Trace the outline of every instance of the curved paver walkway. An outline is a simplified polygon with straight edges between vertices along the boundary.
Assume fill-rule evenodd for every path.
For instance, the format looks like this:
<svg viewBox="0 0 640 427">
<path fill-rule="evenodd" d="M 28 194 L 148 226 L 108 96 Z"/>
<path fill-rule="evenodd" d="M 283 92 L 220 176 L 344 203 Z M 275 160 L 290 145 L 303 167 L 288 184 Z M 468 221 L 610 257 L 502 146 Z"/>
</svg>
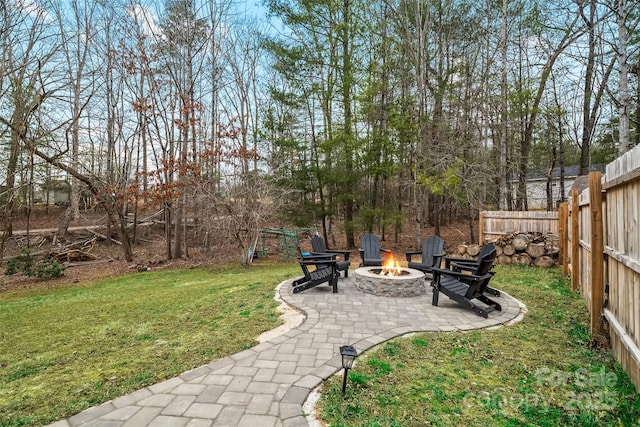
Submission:
<svg viewBox="0 0 640 427">
<path fill-rule="evenodd" d="M 306 320 L 296 328 L 247 350 L 187 372 L 179 376 L 89 409 L 69 418 L 50 425 L 55 427 L 90 426 L 120 427 L 129 426 L 242 426 L 259 427 L 277 426 L 288 427 L 308 425 L 302 406 L 310 392 L 323 381 L 342 368 L 338 347 L 347 344 L 355 346 L 359 353 L 387 340 L 412 332 L 466 330 L 495 326 L 515 320 L 522 311 L 520 302 L 505 294 L 497 299 L 504 311 L 490 313 L 489 319 L 484 319 L 441 295 L 439 308 L 432 306 L 430 286 L 424 295 L 418 297 L 400 298 L 379 297 L 362 293 L 356 289 L 352 278 L 341 278 L 339 284 L 339 293 L 334 295 L 329 287 L 320 286 L 295 295 L 291 291 L 291 280 L 284 282 L 279 288 L 280 297 L 289 304 L 306 312 Z"/>
</svg>

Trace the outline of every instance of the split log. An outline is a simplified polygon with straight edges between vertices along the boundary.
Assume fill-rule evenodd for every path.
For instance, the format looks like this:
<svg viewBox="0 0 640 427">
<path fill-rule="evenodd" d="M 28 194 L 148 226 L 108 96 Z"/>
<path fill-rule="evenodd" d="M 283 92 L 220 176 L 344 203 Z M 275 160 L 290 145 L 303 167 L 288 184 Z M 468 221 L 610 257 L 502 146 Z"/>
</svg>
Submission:
<svg viewBox="0 0 640 427">
<path fill-rule="evenodd" d="M 557 247 L 553 247 L 548 251 L 546 252 L 546 256 L 547 255 L 551 257 L 558 257 L 559 255 L 559 248 Z"/>
<path fill-rule="evenodd" d="M 512 262 L 515 264 L 525 265 L 527 266 L 531 265 L 532 258 L 527 254 L 525 253 L 519 253 L 521 254 L 517 254 L 512 257 Z"/>
<path fill-rule="evenodd" d="M 497 257 L 497 260 L 499 264 L 508 265 L 512 263 L 512 261 L 511 257 L 503 254 Z"/>
<path fill-rule="evenodd" d="M 529 237 L 525 234 L 519 234 L 515 236 L 514 236 L 511 242 L 515 249 L 519 251 L 525 250 L 525 249 L 530 242 L 530 241 Z"/>
<path fill-rule="evenodd" d="M 457 248 L 457 253 L 458 255 L 462 255 L 466 254 L 467 250 L 467 246 L 465 245 L 458 245 Z"/>
<path fill-rule="evenodd" d="M 539 257 L 534 260 L 534 265 L 540 267 L 550 267 L 554 265 L 554 261 L 551 257 L 547 256 L 543 256 Z"/>
<path fill-rule="evenodd" d="M 544 244 L 540 243 L 531 243 L 526 246 L 525 252 L 530 256 L 530 257 L 534 259 L 542 256 L 545 255 L 545 249 Z"/>
<path fill-rule="evenodd" d="M 504 255 L 511 256 L 515 254 L 515 248 L 513 245 L 509 244 L 508 244 L 503 247 L 503 251 Z"/>
<path fill-rule="evenodd" d="M 476 256 L 480 253 L 480 246 L 477 244 L 472 244 L 467 246 L 467 253 L 471 256 L 475 257 Z"/>
<path fill-rule="evenodd" d="M 558 257 L 558 236 L 547 233 L 545 234 L 538 232 L 527 232 L 514 231 L 514 232 L 505 234 L 495 239 L 497 260 L 501 264 L 514 264 L 533 265 L 536 259 L 545 256 L 554 259 Z M 549 261 L 541 261 L 540 264 L 545 264 Z"/>
</svg>

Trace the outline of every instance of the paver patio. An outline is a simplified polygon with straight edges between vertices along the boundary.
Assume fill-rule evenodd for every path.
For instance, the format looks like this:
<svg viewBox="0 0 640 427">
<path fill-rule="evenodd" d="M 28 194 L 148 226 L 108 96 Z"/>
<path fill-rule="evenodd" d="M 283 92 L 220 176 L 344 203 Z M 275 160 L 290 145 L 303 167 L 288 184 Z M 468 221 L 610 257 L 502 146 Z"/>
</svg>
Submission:
<svg viewBox="0 0 640 427">
<path fill-rule="evenodd" d="M 493 298 L 502 305 L 502 312 L 492 312 L 486 320 L 441 295 L 438 308 L 431 305 L 432 293 L 428 285 L 426 294 L 409 298 L 380 297 L 357 291 L 352 278 L 339 280 L 339 293 L 333 294 L 328 286 L 319 286 L 298 294 L 291 293 L 291 280 L 283 282 L 278 289 L 280 299 L 304 312 L 307 318 L 301 325 L 249 349 L 182 374 L 176 377 L 86 410 L 67 419 L 49 425 L 53 427 L 98 426 L 102 427 L 147 426 L 239 426 L 256 427 L 279 426 L 283 427 L 306 426 L 310 423 L 303 413 L 303 405 L 310 392 L 325 380 L 341 369 L 340 345 L 351 344 L 360 353 L 390 339 L 413 332 L 467 330 L 498 326 L 519 320 L 525 310 L 517 300 L 506 294 Z"/>
</svg>

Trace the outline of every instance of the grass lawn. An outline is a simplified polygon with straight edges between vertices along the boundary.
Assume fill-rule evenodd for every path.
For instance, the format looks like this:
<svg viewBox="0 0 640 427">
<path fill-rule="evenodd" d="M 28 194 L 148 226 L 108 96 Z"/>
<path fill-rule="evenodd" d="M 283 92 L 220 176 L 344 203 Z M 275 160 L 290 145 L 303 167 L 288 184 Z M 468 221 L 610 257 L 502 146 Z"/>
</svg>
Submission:
<svg viewBox="0 0 640 427">
<path fill-rule="evenodd" d="M 45 424 L 77 413 L 87 408 L 177 375 L 185 371 L 253 346 L 258 335 L 281 324 L 273 297 L 275 285 L 300 273 L 298 265 L 255 265 L 248 269 L 237 266 L 143 273 L 60 288 L 0 293 L 0 426 L 32 426 Z"/>
<path fill-rule="evenodd" d="M 584 300 L 569 289 L 569 282 L 562 278 L 558 269 L 513 267 L 496 267 L 497 273 L 491 284 L 509 293 L 526 304 L 528 312 L 523 321 L 517 324 L 492 330 L 444 333 L 422 333 L 384 343 L 361 356 L 351 371 L 345 396 L 341 395 L 342 375 L 332 377 L 325 386 L 319 405 L 322 419 L 333 427 L 376 426 L 570 426 L 640 426 L 640 397 L 609 351 L 590 347 L 589 319 Z"/>
<path fill-rule="evenodd" d="M 297 265 L 254 265 L 248 269 L 236 266 L 144 273 L 54 289 L 0 293 L 0 426 L 42 425 L 79 412 L 84 409 L 253 346 L 257 335 L 280 324 L 273 289 L 279 283 L 300 273 Z M 608 351 L 591 347 L 585 301 L 573 292 L 557 270 L 499 267 L 492 284 L 525 302 L 529 311 L 524 320 L 516 325 L 490 330 L 448 333 L 423 333 L 385 343 L 361 356 L 351 374 L 346 396 L 341 395 L 341 376 L 330 378 L 319 403 L 323 420 L 335 426 L 447 426 L 470 425 L 493 426 L 640 426 L 640 396 Z"/>
</svg>

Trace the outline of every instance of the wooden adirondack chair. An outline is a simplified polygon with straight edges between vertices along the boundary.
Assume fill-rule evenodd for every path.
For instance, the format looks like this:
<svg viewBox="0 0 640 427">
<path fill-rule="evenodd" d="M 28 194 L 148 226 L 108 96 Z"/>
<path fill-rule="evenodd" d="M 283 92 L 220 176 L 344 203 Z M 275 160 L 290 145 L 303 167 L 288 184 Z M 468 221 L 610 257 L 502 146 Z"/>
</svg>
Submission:
<svg viewBox="0 0 640 427">
<path fill-rule="evenodd" d="M 414 251 L 406 252 L 406 256 L 408 267 L 422 271 L 426 273 L 431 273 L 432 268 L 436 267 L 440 267 L 442 258 L 445 255 L 444 250 L 444 240 L 437 236 L 433 236 L 423 240 L 422 251 Z M 415 255 L 421 255 L 421 262 L 413 262 L 411 258 Z"/>
<path fill-rule="evenodd" d="M 461 272 L 470 272 L 476 274 L 480 263 L 480 260 L 492 251 L 496 250 L 495 242 L 490 242 L 482 245 L 479 253 L 477 259 L 472 259 L 452 257 L 445 257 L 445 267 L 454 271 Z M 488 286 L 485 291 L 487 293 L 496 296 L 500 296 L 500 292 L 498 290 Z"/>
<path fill-rule="evenodd" d="M 339 273 L 337 269 L 337 264 L 335 259 L 336 255 L 311 255 L 297 259 L 303 272 L 304 276 L 293 281 L 293 293 L 298 293 L 321 284 L 326 283 L 332 287 L 332 293 L 338 293 L 338 279 Z"/>
<path fill-rule="evenodd" d="M 381 266 L 385 257 L 381 257 L 381 253 L 390 252 L 385 249 L 381 249 L 379 237 L 370 233 L 361 236 L 361 248 L 359 249 L 360 255 L 362 260 L 360 266 Z"/>
<path fill-rule="evenodd" d="M 434 279 L 432 283 L 433 289 L 432 305 L 438 306 L 439 294 L 441 292 L 461 305 L 473 311 L 484 318 L 488 318 L 488 313 L 496 310 L 501 311 L 500 304 L 490 299 L 484 294 L 493 274 L 489 272 L 495 259 L 495 249 L 480 259 L 480 264 L 476 272 L 479 274 L 466 274 L 462 272 L 458 272 L 447 269 L 433 268 Z M 481 307 L 472 301 L 477 300 L 485 304 L 487 307 Z"/>
<path fill-rule="evenodd" d="M 337 269 L 339 272 L 344 270 L 344 277 L 347 278 L 350 265 L 349 256 L 350 258 L 350 251 L 346 250 L 328 250 L 325 243 L 324 239 L 315 233 L 311 238 L 311 242 L 313 250 L 311 254 L 314 255 L 320 255 L 333 254 L 340 255 L 344 258 L 341 262 L 339 259 L 336 263 Z"/>
</svg>

